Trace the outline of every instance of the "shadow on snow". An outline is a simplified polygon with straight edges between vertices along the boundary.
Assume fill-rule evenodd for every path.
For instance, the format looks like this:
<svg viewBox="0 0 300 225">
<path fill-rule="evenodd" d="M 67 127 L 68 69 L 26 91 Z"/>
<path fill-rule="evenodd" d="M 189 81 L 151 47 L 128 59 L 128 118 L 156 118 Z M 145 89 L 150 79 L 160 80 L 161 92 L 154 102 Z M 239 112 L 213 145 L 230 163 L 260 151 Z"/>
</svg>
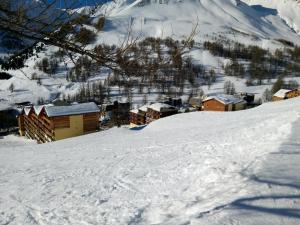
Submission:
<svg viewBox="0 0 300 225">
<path fill-rule="evenodd" d="M 300 120 L 299 120 L 293 124 L 291 135 L 288 141 L 280 146 L 280 151 L 269 155 L 262 170 L 256 174 L 250 176 L 250 181 L 261 184 L 264 184 L 268 186 L 271 194 L 261 195 L 237 199 L 229 205 L 234 209 L 249 210 L 259 213 L 272 214 L 278 216 L 288 217 L 300 220 L 300 204 L 296 204 L 300 201 L 300 174 L 296 171 L 300 171 L 300 143 L 299 138 L 300 124 Z M 272 194 L 272 189 L 276 187 L 277 193 Z M 274 201 L 274 205 L 270 204 L 270 201 Z M 282 190 L 283 194 L 279 194 Z M 286 194 L 290 192 L 294 194 Z M 265 205 L 267 201 L 269 205 Z M 282 202 L 285 206 L 281 206 Z"/>
</svg>

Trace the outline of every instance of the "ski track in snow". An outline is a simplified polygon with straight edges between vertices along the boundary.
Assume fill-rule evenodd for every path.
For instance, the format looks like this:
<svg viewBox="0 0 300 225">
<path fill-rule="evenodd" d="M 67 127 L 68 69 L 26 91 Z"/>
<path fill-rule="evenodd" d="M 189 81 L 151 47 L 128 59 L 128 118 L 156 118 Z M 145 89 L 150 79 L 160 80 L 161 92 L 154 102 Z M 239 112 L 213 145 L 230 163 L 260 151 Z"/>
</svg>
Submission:
<svg viewBox="0 0 300 225">
<path fill-rule="evenodd" d="M 200 112 L 179 115 L 156 121 L 140 132 L 130 131 L 125 128 L 116 129 L 48 144 L 23 146 L 0 147 L 0 224 L 144 224 L 202 224 L 216 224 L 217 218 L 226 217 L 236 200 L 250 196 L 255 188 L 251 174 L 255 174 L 266 157 L 277 150 L 290 134 L 293 122 L 299 118 L 299 109 L 293 105 L 299 105 L 299 98 L 281 103 L 266 104 L 255 109 L 231 113 Z M 231 221 L 226 224 L 239 224 Z"/>
</svg>

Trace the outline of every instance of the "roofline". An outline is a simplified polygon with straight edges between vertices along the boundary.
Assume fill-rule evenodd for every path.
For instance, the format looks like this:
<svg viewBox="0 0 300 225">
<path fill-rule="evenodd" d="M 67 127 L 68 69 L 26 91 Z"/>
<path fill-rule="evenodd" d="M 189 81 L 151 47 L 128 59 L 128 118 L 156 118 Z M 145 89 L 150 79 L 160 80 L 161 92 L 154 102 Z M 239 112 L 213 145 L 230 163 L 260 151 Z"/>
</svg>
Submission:
<svg viewBox="0 0 300 225">
<path fill-rule="evenodd" d="M 300 91 L 300 89 L 296 88 L 297 89 L 288 90 L 290 89 L 281 89 L 277 91 L 277 92 L 273 94 L 273 97 L 283 98 L 286 96 L 281 97 L 283 96 L 278 96 L 278 93 L 282 90 L 286 90 L 286 92 L 282 93 L 285 95 L 291 92 L 296 91 Z"/>
<path fill-rule="evenodd" d="M 43 110 L 45 110 L 45 112 L 47 116 L 47 117 L 51 118 L 56 117 L 69 116 L 80 115 L 92 113 L 100 113 L 101 111 L 100 109 L 96 111 L 97 110 L 88 112 L 80 113 L 64 114 L 61 115 L 49 116 L 47 112 L 46 107 L 47 106 L 43 105 L 39 113 L 40 114 L 37 114 L 35 109 L 34 106 L 27 106 L 23 108 L 20 114 L 20 115 L 24 113 L 24 114 L 28 115 L 31 113 L 33 113 L 38 116 L 40 115 Z M 28 114 L 26 114 L 25 109 L 26 107 L 30 107 L 29 112 Z"/>
<path fill-rule="evenodd" d="M 226 103 L 217 98 L 218 97 L 212 96 L 214 97 L 211 97 L 207 99 L 202 101 L 202 102 L 206 102 L 211 100 L 215 100 L 225 105 L 235 104 L 243 102 L 245 102 L 245 100 L 241 99 L 240 101 L 234 102 Z"/>
<path fill-rule="evenodd" d="M 293 91 L 299 91 L 300 89 L 296 89 L 298 88 L 294 89 L 293 89 L 286 92 L 285 94 L 289 93 Z"/>
<path fill-rule="evenodd" d="M 88 112 L 82 113 L 72 114 L 60 115 L 50 116 L 46 115 L 50 118 L 56 117 L 69 116 L 80 115 L 92 113 L 99 113 L 102 111 L 97 111 L 93 112 Z"/>
</svg>

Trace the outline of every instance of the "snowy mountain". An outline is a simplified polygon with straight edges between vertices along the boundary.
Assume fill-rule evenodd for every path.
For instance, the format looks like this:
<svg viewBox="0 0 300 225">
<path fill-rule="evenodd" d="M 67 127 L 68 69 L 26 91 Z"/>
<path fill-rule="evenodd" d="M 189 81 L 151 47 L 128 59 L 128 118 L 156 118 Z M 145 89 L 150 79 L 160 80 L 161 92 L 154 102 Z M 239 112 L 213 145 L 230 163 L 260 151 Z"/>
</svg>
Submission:
<svg viewBox="0 0 300 225">
<path fill-rule="evenodd" d="M 194 0 L 178 1 L 174 0 L 164 1 L 153 1 L 143 0 L 130 1 L 120 0 L 115 2 L 104 5 L 99 13 L 106 14 L 108 21 L 107 26 L 102 38 L 108 42 L 113 41 L 116 45 L 121 37 L 127 34 L 128 24 L 131 24 L 134 31 L 140 36 L 171 37 L 181 39 L 189 34 L 194 26 L 198 25 L 198 34 L 195 40 L 202 41 L 206 38 L 221 35 L 234 40 L 243 42 L 252 43 L 268 48 L 271 44 L 273 39 L 286 39 L 299 44 L 299 36 L 293 32 L 274 10 L 262 7 L 260 8 L 251 7 L 243 2 L 234 0 Z M 299 18 L 299 15 L 294 14 L 294 19 Z"/>
<path fill-rule="evenodd" d="M 7 137 L 0 139 L 0 224 L 22 225 L 41 224 L 103 224 L 107 225 L 160 224 L 176 225 L 181 224 L 242 224 L 246 225 L 261 224 L 299 224 L 299 179 L 299 134 L 300 108 L 300 97 L 289 100 L 263 105 L 251 110 L 225 113 L 219 112 L 200 112 L 181 114 L 159 120 L 140 131 L 131 131 L 125 128 L 113 129 L 107 131 L 52 143 L 36 145 Z"/>
<path fill-rule="evenodd" d="M 300 18 L 299 14 L 300 10 L 300 1 L 298 0 L 284 0 L 286 1 L 278 0 L 242 0 L 245 2 L 252 5 L 255 5 L 256 7 L 261 6 L 278 10 L 278 15 L 293 29 L 299 34 L 300 34 Z"/>
</svg>

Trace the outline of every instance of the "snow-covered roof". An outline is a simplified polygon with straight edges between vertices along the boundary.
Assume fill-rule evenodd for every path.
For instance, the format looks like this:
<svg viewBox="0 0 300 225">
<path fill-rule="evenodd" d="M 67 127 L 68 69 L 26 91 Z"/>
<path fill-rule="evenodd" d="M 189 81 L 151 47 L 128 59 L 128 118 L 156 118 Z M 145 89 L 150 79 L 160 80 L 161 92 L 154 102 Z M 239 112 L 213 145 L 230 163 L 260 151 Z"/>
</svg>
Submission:
<svg viewBox="0 0 300 225">
<path fill-rule="evenodd" d="M 284 98 L 285 97 L 287 93 L 291 92 L 291 90 L 285 89 L 281 89 L 274 94 L 275 97 Z"/>
<path fill-rule="evenodd" d="M 37 106 L 33 106 L 34 111 L 36 115 L 39 115 L 42 110 L 44 107 L 44 105 L 41 105 Z"/>
<path fill-rule="evenodd" d="M 28 116 L 30 112 L 32 109 L 32 107 L 30 106 L 28 107 L 24 107 L 24 111 L 27 116 Z"/>
<path fill-rule="evenodd" d="M 60 116 L 73 115 L 89 113 L 100 112 L 100 110 L 98 106 L 95 103 L 91 102 L 89 103 L 85 103 L 67 106 L 45 106 L 45 110 L 49 118 L 50 117 Z"/>
<path fill-rule="evenodd" d="M 139 108 L 140 111 L 147 112 L 148 109 L 150 105 L 148 104 L 144 105 Z"/>
<path fill-rule="evenodd" d="M 134 109 L 129 112 L 136 114 L 140 111 L 138 109 Z"/>
<path fill-rule="evenodd" d="M 169 109 L 176 109 L 172 106 L 164 103 L 153 103 L 155 104 L 151 104 L 148 108 L 152 109 L 159 112 L 171 110 Z"/>
<path fill-rule="evenodd" d="M 236 104 L 242 102 L 244 102 L 244 100 L 240 98 L 236 97 L 232 95 L 219 94 L 221 95 L 211 96 L 210 96 L 204 99 L 203 102 L 208 101 L 214 99 L 226 105 L 231 104 Z"/>
</svg>

